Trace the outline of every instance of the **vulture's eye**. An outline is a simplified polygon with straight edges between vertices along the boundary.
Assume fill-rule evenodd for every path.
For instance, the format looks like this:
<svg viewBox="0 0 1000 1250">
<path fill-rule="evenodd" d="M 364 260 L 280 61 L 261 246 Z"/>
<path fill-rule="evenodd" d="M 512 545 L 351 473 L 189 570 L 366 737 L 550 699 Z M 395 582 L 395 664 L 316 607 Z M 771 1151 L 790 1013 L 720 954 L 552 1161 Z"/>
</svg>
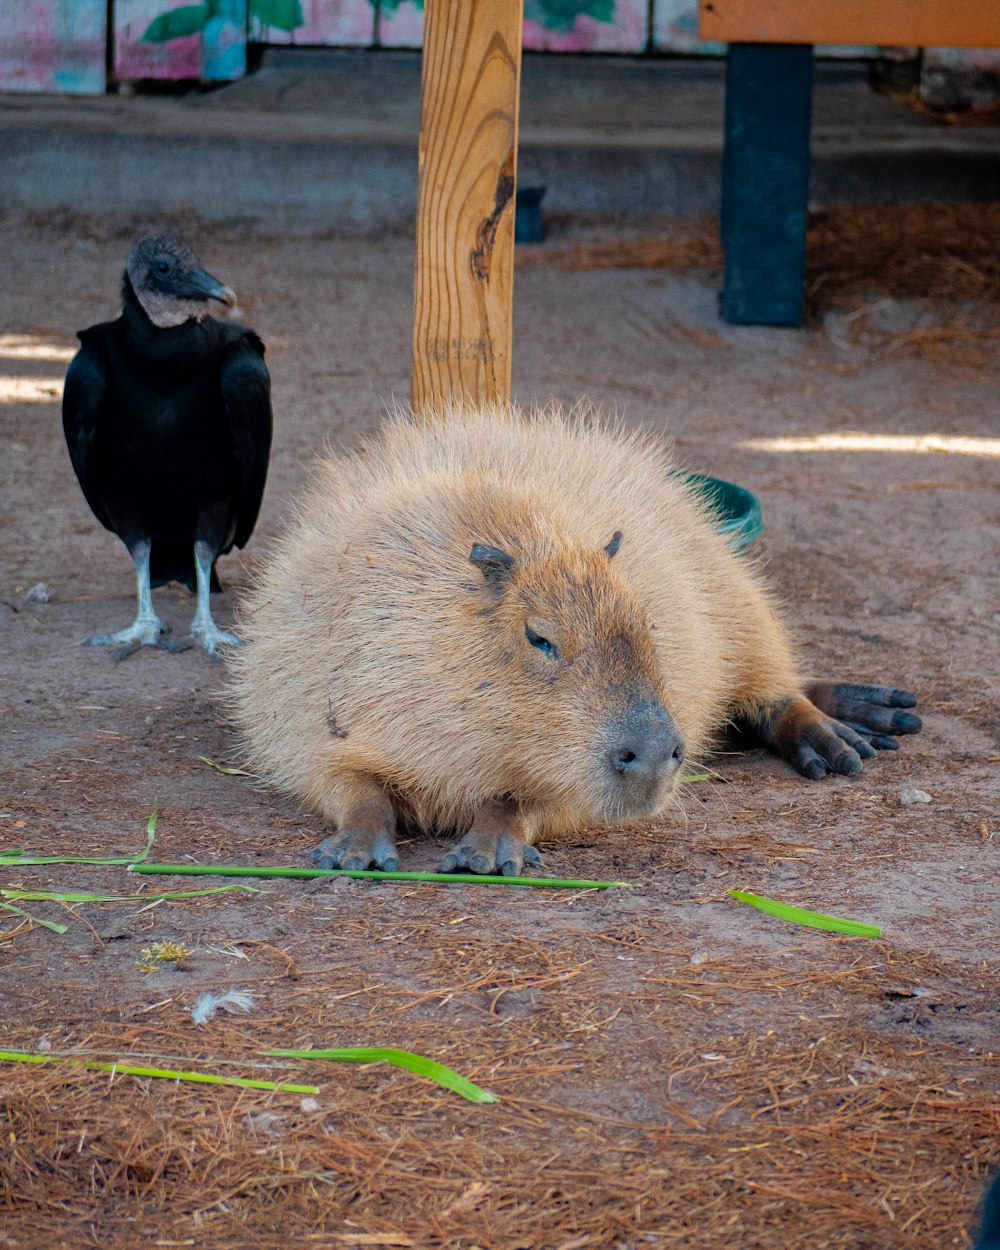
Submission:
<svg viewBox="0 0 1000 1250">
<path fill-rule="evenodd" d="M 165 275 L 170 271 L 170 267 L 169 263 L 163 260 L 155 261 L 154 268 L 158 274 Z"/>
</svg>

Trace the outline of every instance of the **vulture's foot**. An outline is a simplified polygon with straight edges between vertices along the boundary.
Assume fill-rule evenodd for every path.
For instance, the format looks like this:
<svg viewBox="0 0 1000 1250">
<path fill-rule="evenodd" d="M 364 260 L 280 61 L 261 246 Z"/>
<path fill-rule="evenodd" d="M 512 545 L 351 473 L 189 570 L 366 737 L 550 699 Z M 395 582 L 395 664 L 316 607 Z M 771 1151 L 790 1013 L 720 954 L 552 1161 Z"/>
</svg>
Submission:
<svg viewBox="0 0 1000 1250">
<path fill-rule="evenodd" d="M 232 646 L 242 645 L 242 640 L 232 633 L 220 629 L 210 617 L 206 618 L 199 615 L 193 619 L 190 631 L 190 638 L 202 648 L 213 659 L 219 659 L 219 647 L 223 645 Z"/>
<path fill-rule="evenodd" d="M 167 641 L 162 636 L 170 632 L 169 627 L 157 616 L 139 615 L 131 626 L 110 635 L 95 635 L 83 640 L 85 646 L 118 646 L 119 650 L 115 652 L 113 657 L 116 662 L 123 661 L 145 646 L 163 650 L 180 651 L 188 649 L 189 643 Z"/>
</svg>

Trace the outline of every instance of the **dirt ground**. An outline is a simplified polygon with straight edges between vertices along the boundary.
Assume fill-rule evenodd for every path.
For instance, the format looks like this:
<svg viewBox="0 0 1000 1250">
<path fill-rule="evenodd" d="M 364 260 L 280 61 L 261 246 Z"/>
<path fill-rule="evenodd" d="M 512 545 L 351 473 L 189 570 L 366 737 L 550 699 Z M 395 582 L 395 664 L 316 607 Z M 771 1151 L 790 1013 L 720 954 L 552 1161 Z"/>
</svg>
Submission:
<svg viewBox="0 0 1000 1250">
<path fill-rule="evenodd" d="M 985 1176 L 1000 1159 L 1000 871 L 997 587 L 1000 523 L 996 308 L 985 295 L 881 288 L 877 277 L 815 281 L 812 324 L 802 331 L 726 327 L 717 320 L 712 263 L 648 268 L 616 227 L 559 223 L 549 243 L 524 255 L 516 283 L 515 392 L 522 400 L 586 396 L 670 433 L 689 466 L 748 485 L 762 499 L 766 532 L 759 544 L 813 675 L 893 683 L 918 692 L 926 729 L 852 778 L 809 783 L 765 752 L 730 747 L 712 760 L 724 780 L 690 785 L 684 821 L 579 835 L 545 848 L 546 872 L 635 883 L 606 893 L 357 882 L 258 882 L 260 890 L 161 903 L 21 904 L 34 916 L 69 926 L 63 935 L 0 911 L 0 1046 L 317 1084 L 315 1098 L 0 1062 L 0 1247 L 438 1247 L 450 1250 L 620 1250 L 654 1246 L 867 1250 L 965 1246 Z M 198 758 L 238 764 L 219 700 L 225 673 L 200 653 L 141 652 L 121 665 L 80 639 L 130 621 L 134 583 L 125 549 L 88 514 L 63 445 L 57 398 L 76 330 L 111 315 L 129 242 L 149 223 L 0 217 L 0 474 L 0 846 L 38 854 L 125 855 L 141 845 L 148 814 L 159 803 L 154 858 L 166 862 L 301 864 L 325 832 L 316 816 Z M 209 227 L 180 223 L 208 268 L 240 292 L 241 314 L 267 341 L 277 422 L 271 475 L 258 530 L 245 553 L 222 560 L 221 622 L 317 452 L 375 426 L 384 400 L 408 395 L 413 248 L 406 238 L 326 238 Z M 436 1057 L 501 1097 L 481 1107 L 393 1068 L 267 1061 L 266 1047 L 388 1045 Z M 161 886 L 111 866 L 0 867 L 1 886 L 151 895 Z M 814 932 L 761 915 L 728 897 L 739 888 L 883 926 L 879 941 Z M 200 991 L 247 990 L 255 1008 L 196 1026 L 189 1010 Z M 157 591 L 158 612 L 182 633 L 194 610 L 185 589 Z M 142 972 L 143 950 L 159 939 L 190 948 L 180 966 Z M 402 846 L 403 868 L 435 868 L 445 844 L 417 840 Z M 926 439 L 836 442 L 843 433 Z M 826 437 L 809 451 L 766 440 Z M 168 889 L 214 885 L 210 880 L 166 878 Z M 902 804 L 906 786 L 927 792 L 930 802 Z M 25 597 L 44 581 L 50 602 Z"/>
</svg>

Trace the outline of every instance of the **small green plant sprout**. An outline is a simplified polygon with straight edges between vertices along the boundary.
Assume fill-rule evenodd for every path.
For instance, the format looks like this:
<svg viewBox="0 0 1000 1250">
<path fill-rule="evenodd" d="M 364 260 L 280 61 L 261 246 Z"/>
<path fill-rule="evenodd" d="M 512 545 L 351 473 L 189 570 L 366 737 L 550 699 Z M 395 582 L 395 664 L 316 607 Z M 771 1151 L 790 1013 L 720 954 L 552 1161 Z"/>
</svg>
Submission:
<svg viewBox="0 0 1000 1250">
<path fill-rule="evenodd" d="M 151 974 L 159 970 L 166 964 L 172 964 L 176 967 L 181 966 L 192 954 L 191 950 L 182 943 L 167 939 L 162 939 L 154 942 L 148 947 L 143 949 L 141 953 L 142 957 L 137 965 L 140 971 L 147 975 Z"/>
</svg>

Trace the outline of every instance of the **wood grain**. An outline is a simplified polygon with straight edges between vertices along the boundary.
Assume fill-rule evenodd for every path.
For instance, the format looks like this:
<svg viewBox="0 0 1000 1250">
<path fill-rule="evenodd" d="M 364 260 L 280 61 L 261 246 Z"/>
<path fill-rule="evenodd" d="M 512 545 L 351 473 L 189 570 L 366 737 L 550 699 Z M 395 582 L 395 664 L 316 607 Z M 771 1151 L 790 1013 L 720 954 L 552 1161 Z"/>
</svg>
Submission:
<svg viewBox="0 0 1000 1250">
<path fill-rule="evenodd" d="M 413 345 L 412 401 L 415 408 L 428 410 L 452 399 L 507 400 L 510 394 L 514 227 L 522 13 L 522 0 L 427 0 L 423 65 Z"/>
<path fill-rule="evenodd" d="M 1000 46 L 1000 5 L 991 0 L 849 0 L 727 0 L 699 0 L 700 37 L 704 40 L 795 43 L 976 47 Z"/>
</svg>

